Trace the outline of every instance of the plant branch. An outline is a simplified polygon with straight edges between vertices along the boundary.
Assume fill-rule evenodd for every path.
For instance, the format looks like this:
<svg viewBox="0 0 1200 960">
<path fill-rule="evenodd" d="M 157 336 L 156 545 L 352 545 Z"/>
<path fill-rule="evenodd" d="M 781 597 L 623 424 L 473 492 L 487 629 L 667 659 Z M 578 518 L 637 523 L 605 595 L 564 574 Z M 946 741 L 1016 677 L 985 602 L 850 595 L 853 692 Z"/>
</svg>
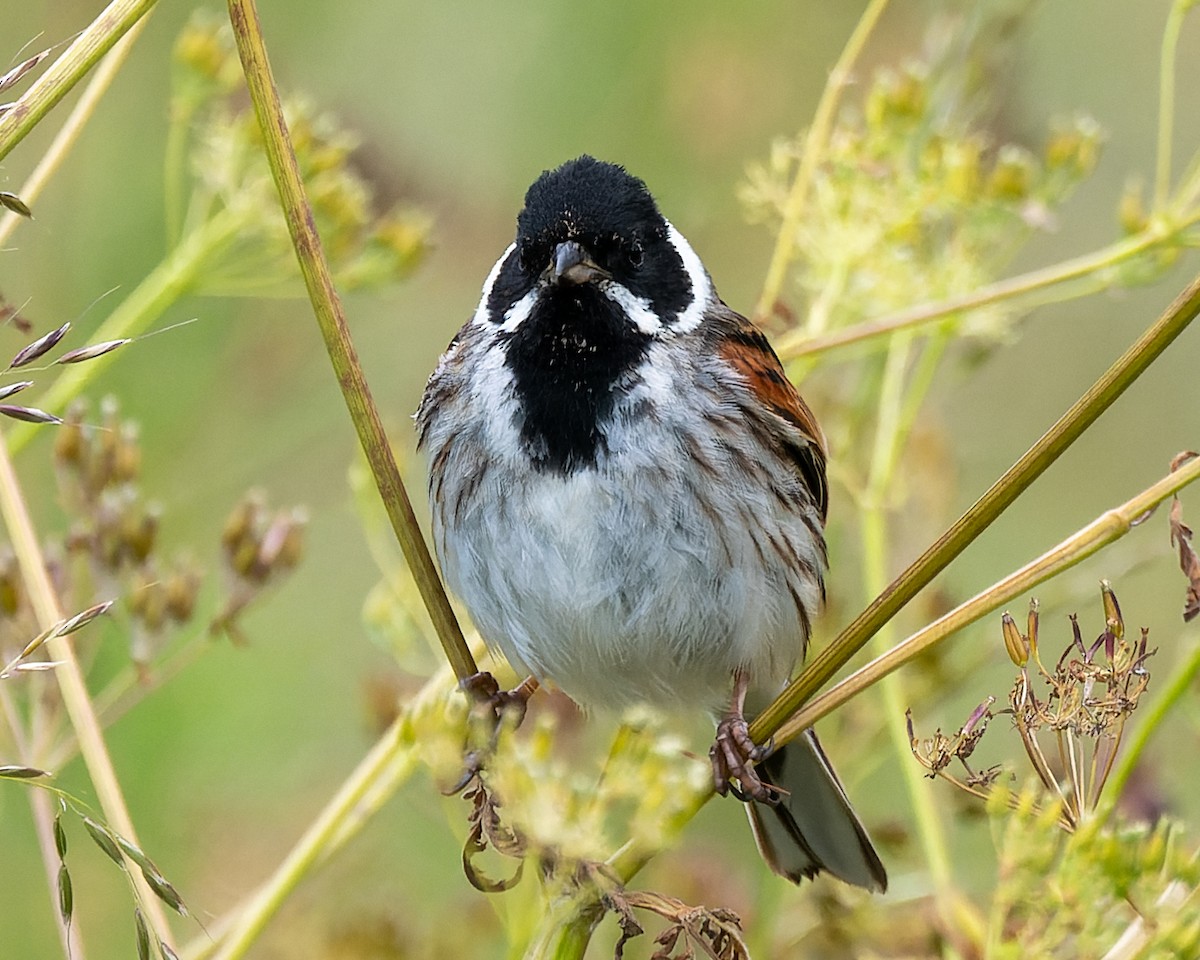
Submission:
<svg viewBox="0 0 1200 960">
<path fill-rule="evenodd" d="M 126 59 L 147 20 L 144 16 L 129 29 L 99 66 L 60 130 L 18 192 L 18 196 L 29 206 L 33 205 L 47 182 L 58 169 Z M 14 212 L 8 212 L 0 221 L 0 248 L 6 243 L 18 223 L 26 219 Z"/>
<path fill-rule="evenodd" d="M 794 257 L 796 232 L 803 214 L 809 188 L 828 141 L 838 103 L 853 66 L 887 5 L 887 0 L 871 0 L 847 42 L 832 70 L 824 88 L 807 135 L 799 166 L 784 208 L 782 221 L 754 317 L 759 323 L 772 312 L 778 299 L 787 270 Z"/>
<path fill-rule="evenodd" d="M 1170 474 L 1125 503 L 1110 510 L 1038 558 L 1011 574 L 909 637 L 840 682 L 789 718 L 774 734 L 777 746 L 789 742 L 818 720 L 895 670 L 953 634 L 1041 583 L 1074 566 L 1124 535 L 1160 502 L 1200 477 L 1199 458 Z"/>
<path fill-rule="evenodd" d="M 34 81 L 30 87 L 0 118 L 0 159 L 4 158 L 79 81 L 96 63 L 134 24 L 151 10 L 157 0 L 113 0 L 54 62 Z"/>
<path fill-rule="evenodd" d="M 302 182 L 279 96 L 271 73 L 255 0 L 229 0 L 228 6 L 236 43 L 263 138 L 265 150 L 316 318 L 345 401 L 394 530 L 450 664 L 460 681 L 477 673 L 476 664 L 468 648 L 425 543 L 355 351 L 340 299 L 335 289 Z"/>
<path fill-rule="evenodd" d="M 58 683 L 64 704 L 79 743 L 80 751 L 108 824 L 126 839 L 137 845 L 137 836 L 69 637 L 51 636 L 45 643 L 51 659 L 60 663 L 52 672 Z M 64 616 L 46 568 L 44 557 L 5 444 L 0 436 L 0 509 L 40 628 L 44 630 L 63 620 Z M 130 869 L 129 873 L 135 885 L 147 919 L 159 939 L 170 944 L 171 934 L 160 901 L 150 890 L 137 869 Z"/>
<path fill-rule="evenodd" d="M 1184 289 L 1159 318 L 1048 431 L 937 540 L 824 649 L 812 659 L 804 670 L 752 724 L 750 733 L 761 744 L 822 687 L 866 643 L 869 638 L 956 557 L 1037 478 L 1124 392 L 1200 313 L 1200 276 Z"/>
<path fill-rule="evenodd" d="M 1195 222 L 1194 216 L 1175 227 L 1169 227 L 1156 218 L 1140 232 L 1092 252 L 1016 276 L 985 285 L 973 291 L 932 303 L 921 304 L 875 320 L 861 323 L 819 336 L 811 336 L 809 330 L 797 329 L 776 339 L 774 346 L 779 357 L 786 361 L 822 353 L 903 330 L 919 328 L 957 313 L 1028 295 L 1053 286 L 1084 278 L 1115 266 L 1158 245 L 1171 236 Z"/>
<path fill-rule="evenodd" d="M 1163 35 L 1160 58 L 1158 127 L 1157 132 L 1154 209 L 1162 209 L 1166 203 L 1170 192 L 1175 104 L 1176 72 L 1176 57 L 1183 22 L 1194 0 L 1175 0 L 1169 12 Z"/>
</svg>

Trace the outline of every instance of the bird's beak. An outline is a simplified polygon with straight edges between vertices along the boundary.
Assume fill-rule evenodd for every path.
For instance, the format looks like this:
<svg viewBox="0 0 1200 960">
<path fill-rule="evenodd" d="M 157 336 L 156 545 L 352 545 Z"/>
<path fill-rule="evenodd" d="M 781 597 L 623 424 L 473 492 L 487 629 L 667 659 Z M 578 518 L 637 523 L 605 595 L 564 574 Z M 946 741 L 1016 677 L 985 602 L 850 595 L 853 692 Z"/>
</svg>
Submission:
<svg viewBox="0 0 1200 960">
<path fill-rule="evenodd" d="M 574 284 L 581 284 L 591 281 L 611 278 L 610 274 L 590 259 L 582 245 L 575 241 L 566 241 L 556 246 L 553 263 L 548 271 L 555 282 Z"/>
</svg>

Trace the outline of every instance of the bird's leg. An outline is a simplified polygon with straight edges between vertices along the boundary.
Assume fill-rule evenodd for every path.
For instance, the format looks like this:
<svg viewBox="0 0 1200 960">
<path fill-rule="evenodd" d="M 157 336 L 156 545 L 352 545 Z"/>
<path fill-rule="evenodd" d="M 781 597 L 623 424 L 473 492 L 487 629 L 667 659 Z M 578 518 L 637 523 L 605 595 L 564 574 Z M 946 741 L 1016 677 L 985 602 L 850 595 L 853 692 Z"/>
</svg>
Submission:
<svg viewBox="0 0 1200 960">
<path fill-rule="evenodd" d="M 514 719 L 514 728 L 520 725 L 524 718 L 529 700 L 539 686 L 539 681 L 533 676 L 528 677 L 511 691 L 502 690 L 492 674 L 487 672 L 478 672 L 461 681 L 459 685 L 473 703 L 472 711 L 474 716 L 482 720 L 487 726 L 486 746 L 470 748 L 465 755 L 463 775 L 452 787 L 444 791 L 446 795 L 458 794 L 466 788 L 483 768 L 486 758 L 492 753 L 502 720 L 511 715 Z"/>
<path fill-rule="evenodd" d="M 718 724 L 715 739 L 710 751 L 715 791 L 723 796 L 730 792 L 743 801 L 751 799 L 766 803 L 777 803 L 781 797 L 779 789 L 761 780 L 753 766 L 769 754 L 771 745 L 757 746 L 749 735 L 747 722 L 744 716 L 744 703 L 749 683 L 749 673 L 742 669 L 734 671 L 734 687 L 730 708 Z M 740 785 L 735 787 L 734 780 Z"/>
</svg>

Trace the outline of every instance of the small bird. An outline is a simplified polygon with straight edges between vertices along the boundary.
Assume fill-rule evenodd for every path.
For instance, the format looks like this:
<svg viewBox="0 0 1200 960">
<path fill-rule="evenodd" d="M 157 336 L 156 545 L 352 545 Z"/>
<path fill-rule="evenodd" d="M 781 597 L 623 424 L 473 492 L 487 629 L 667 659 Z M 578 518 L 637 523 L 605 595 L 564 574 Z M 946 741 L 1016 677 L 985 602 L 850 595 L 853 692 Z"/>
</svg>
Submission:
<svg viewBox="0 0 1200 960">
<path fill-rule="evenodd" d="M 887 873 L 812 731 L 775 752 L 754 745 L 746 722 L 779 692 L 802 654 L 825 595 L 826 450 L 822 431 L 761 332 L 719 299 L 709 274 L 689 243 L 661 213 L 644 183 L 616 165 L 584 155 L 542 174 L 527 191 L 515 238 L 488 273 L 475 314 L 457 333 L 430 378 L 416 416 L 420 447 L 427 453 L 435 546 L 449 588 L 462 599 L 485 640 L 499 648 L 514 668 L 552 682 L 583 707 L 608 710 L 639 702 L 674 709 L 699 706 L 721 715 L 711 755 L 716 789 L 743 797 L 761 853 L 774 871 L 796 882 L 824 871 L 860 887 L 883 892 Z"/>
</svg>

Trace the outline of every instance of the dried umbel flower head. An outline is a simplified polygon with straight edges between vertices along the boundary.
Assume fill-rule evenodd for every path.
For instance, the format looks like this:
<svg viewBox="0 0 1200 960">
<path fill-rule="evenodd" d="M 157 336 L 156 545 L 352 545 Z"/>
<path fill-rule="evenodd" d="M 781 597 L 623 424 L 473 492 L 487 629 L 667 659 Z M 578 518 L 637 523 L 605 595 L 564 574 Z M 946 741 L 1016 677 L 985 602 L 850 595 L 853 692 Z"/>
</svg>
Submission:
<svg viewBox="0 0 1200 960">
<path fill-rule="evenodd" d="M 1001 712 L 1011 715 L 1031 765 L 1052 799 L 1055 815 L 1066 829 L 1074 829 L 1085 815 L 1096 806 L 1111 769 L 1128 717 L 1136 710 L 1149 682 L 1147 662 L 1155 651 L 1148 648 L 1148 631 L 1143 629 L 1137 641 L 1128 640 L 1121 608 L 1109 582 L 1101 581 L 1101 595 L 1106 627 L 1092 643 L 1085 645 L 1077 617 L 1071 615 L 1071 640 L 1051 670 L 1040 659 L 1038 640 L 1039 615 L 1036 600 L 1031 602 L 1025 635 L 1007 612 L 1002 618 L 1001 633 L 1006 651 L 1020 670 L 1008 697 L 1009 707 Z M 941 776 L 973 795 L 988 799 L 1001 770 L 996 766 L 977 773 L 967 762 L 995 713 L 991 708 L 996 699 L 989 696 L 954 737 L 937 732 L 931 739 L 920 739 L 915 734 L 910 713 L 909 732 L 914 757 L 935 776 Z M 1048 758 L 1038 735 L 1043 730 L 1053 733 L 1054 750 Z M 965 777 L 949 770 L 954 760 L 960 761 Z"/>
<path fill-rule="evenodd" d="M 210 627 L 212 632 L 225 632 L 238 643 L 244 640 L 237 622 L 245 607 L 261 594 L 266 587 L 279 581 L 293 570 L 302 558 L 307 515 L 303 509 L 297 507 L 273 511 L 268 508 L 263 493 L 255 491 L 248 494 L 237 504 L 227 519 L 222 533 L 221 542 L 229 586 L 229 595 Z"/>
</svg>

